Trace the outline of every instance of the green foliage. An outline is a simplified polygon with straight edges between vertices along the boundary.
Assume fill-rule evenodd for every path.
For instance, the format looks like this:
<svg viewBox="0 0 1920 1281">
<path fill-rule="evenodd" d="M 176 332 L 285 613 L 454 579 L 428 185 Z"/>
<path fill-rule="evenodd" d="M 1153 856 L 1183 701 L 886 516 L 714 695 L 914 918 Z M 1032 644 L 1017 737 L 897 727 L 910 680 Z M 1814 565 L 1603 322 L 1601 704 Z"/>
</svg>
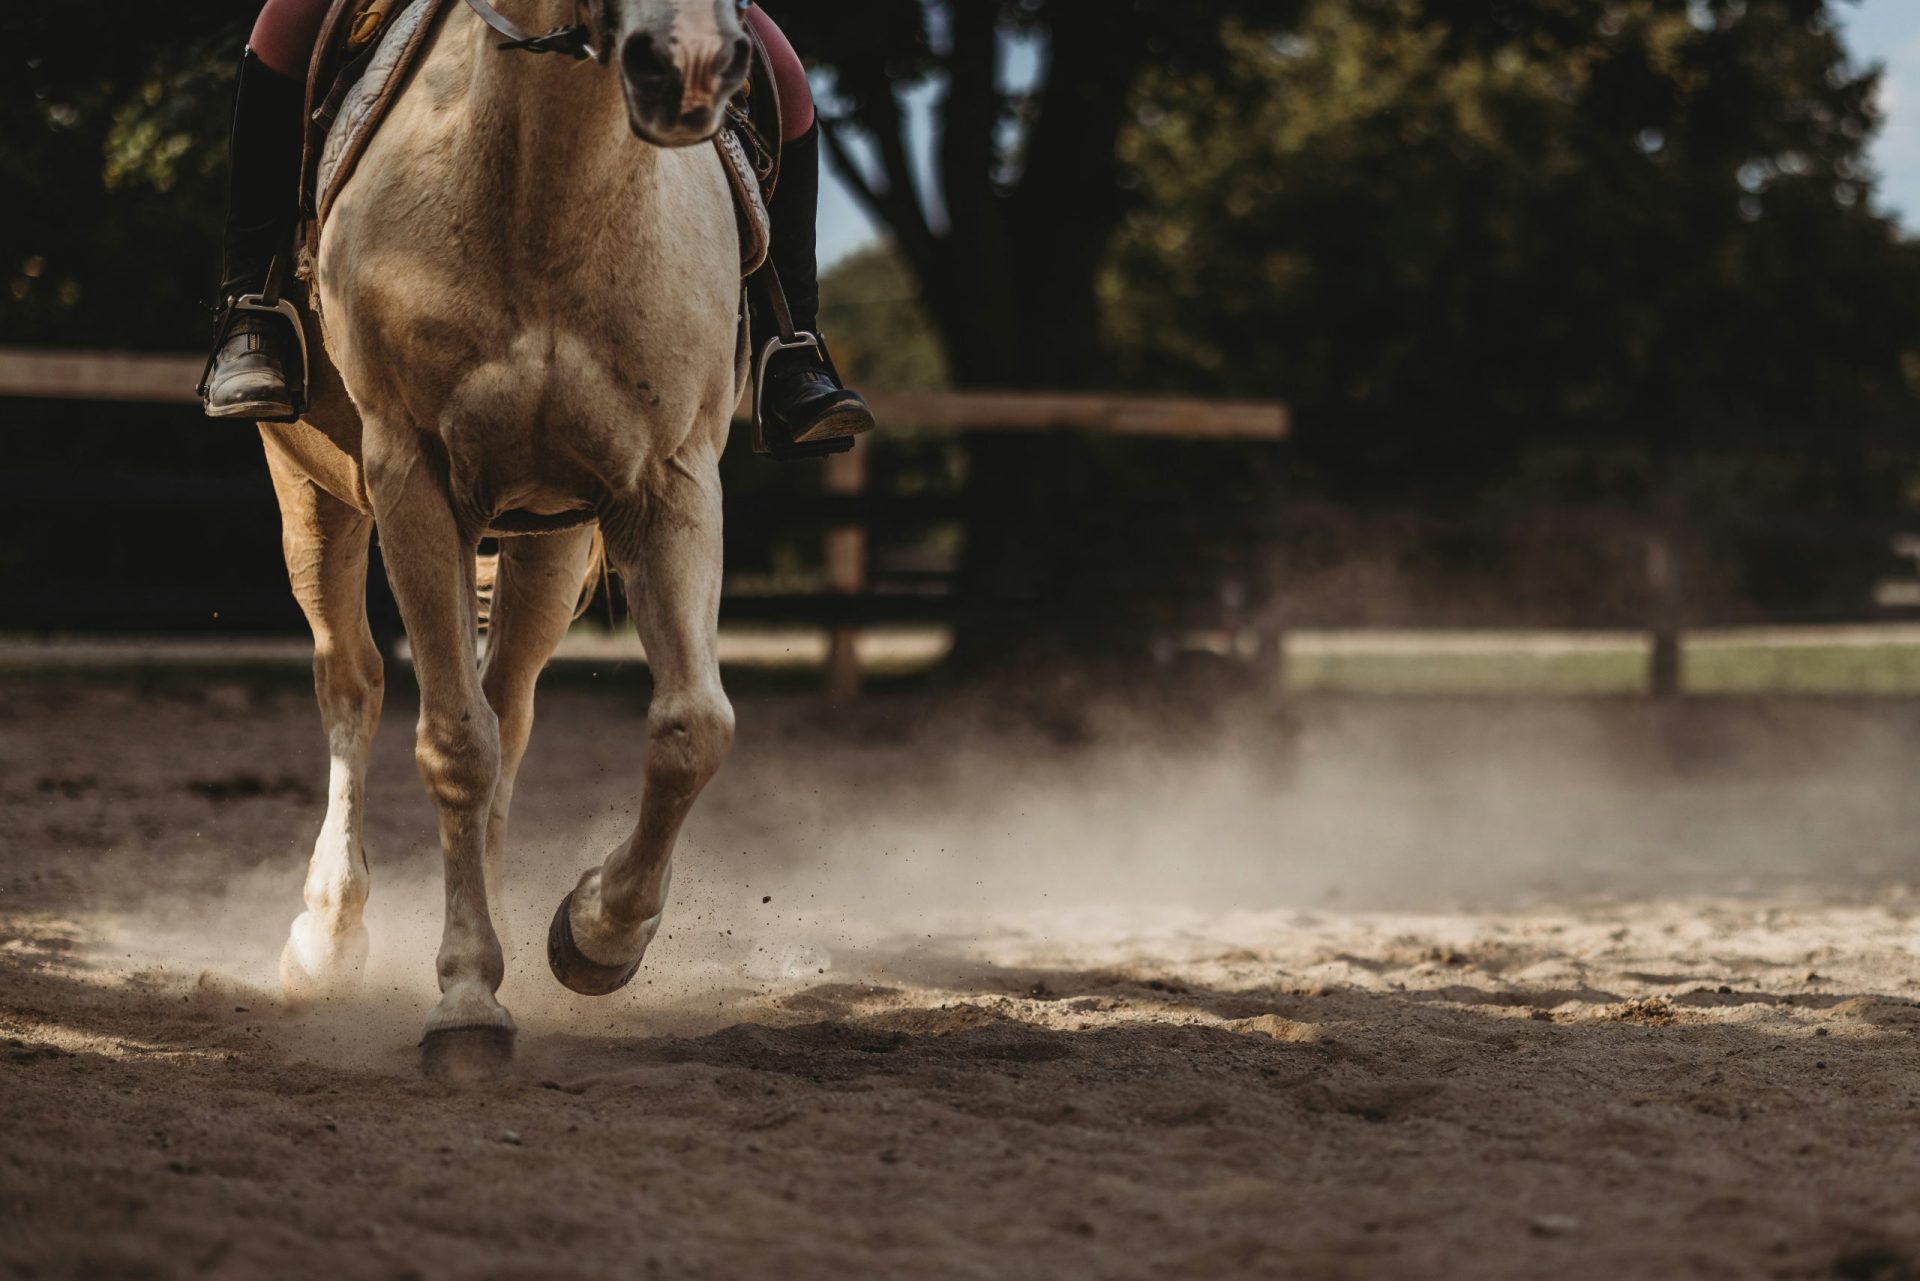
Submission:
<svg viewBox="0 0 1920 1281">
<path fill-rule="evenodd" d="M 253 5 L 185 3 L 115 7 L 112 29 L 94 34 L 75 29 L 76 11 L 47 5 L 13 7 L 0 21 L 9 69 L 0 79 L 0 131 L 8 140 L 0 158 L 0 280 L 0 341 L 178 349 L 198 345 L 217 270 L 217 245 L 224 200 L 224 145 L 232 77 Z"/>
<path fill-rule="evenodd" d="M 892 390 L 929 390 L 949 386 L 950 376 L 945 351 L 929 318 L 914 275 L 890 245 L 879 244 L 852 254 L 825 273 L 822 284 L 823 328 L 830 337 L 836 361 L 848 377 L 864 385 Z"/>
<path fill-rule="evenodd" d="M 1231 60 L 1215 77 L 1145 76 L 1121 147 L 1148 200 L 1124 226 L 1100 283 L 1110 337 L 1130 377 L 1141 383 L 1288 397 L 1308 412 L 1445 436 L 1449 447 L 1516 445 L 1544 434 L 1591 433 L 1670 446 L 1774 428 L 1828 436 L 1912 422 L 1920 332 L 1920 253 L 1874 210 L 1864 147 L 1877 125 L 1873 75 L 1851 67 L 1819 0 L 1635 0 L 1604 4 L 1553 0 L 1315 0 L 1293 32 L 1231 26 Z"/>
</svg>

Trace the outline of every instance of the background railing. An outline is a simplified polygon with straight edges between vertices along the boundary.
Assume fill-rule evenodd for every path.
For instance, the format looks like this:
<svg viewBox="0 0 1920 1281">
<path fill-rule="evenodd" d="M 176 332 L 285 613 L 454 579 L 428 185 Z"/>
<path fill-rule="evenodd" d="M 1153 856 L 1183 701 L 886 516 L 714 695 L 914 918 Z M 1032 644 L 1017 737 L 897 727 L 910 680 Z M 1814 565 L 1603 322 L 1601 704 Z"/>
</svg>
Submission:
<svg viewBox="0 0 1920 1281">
<path fill-rule="evenodd" d="M 201 594 L 178 591 L 161 563 L 172 554 L 165 532 L 190 511 L 198 522 L 212 513 L 236 530 L 260 527 L 273 516 L 273 494 L 262 478 L 241 474 L 154 475 L 150 468 L 121 462 L 109 448 L 78 467 L 9 469 L 0 479 L 0 499 L 15 530 L 104 523 L 145 549 L 134 572 L 105 566 L 101 575 L 48 571 L 0 597 L 0 626 L 36 631 L 191 630 L 218 622 L 226 629 L 279 629 L 297 623 L 280 576 L 260 573 L 255 587 L 220 592 L 223 607 L 209 612 Z M 826 683 L 835 696 L 850 697 L 859 690 L 858 636 L 864 624 L 946 621 L 951 605 L 951 565 L 922 570 L 912 591 L 875 589 L 868 573 L 870 524 L 922 525 L 956 517 L 952 495 L 875 493 L 869 486 L 868 445 L 825 461 L 818 490 L 757 498 L 753 524 L 820 529 L 820 591 L 730 591 L 722 607 L 727 621 L 820 626 L 831 636 Z M 1171 397 L 999 392 L 875 393 L 871 399 L 881 422 L 921 438 L 962 433 L 1068 433 L 1200 441 L 1277 443 L 1289 436 L 1289 411 L 1274 403 L 1228 403 Z M 6 400 L 193 407 L 202 359 L 191 355 L 0 348 L 0 416 Z M 126 431 L 174 431 L 180 424 L 156 420 Z M 233 424 L 212 429 L 251 436 Z M 377 610 L 392 627 L 391 609 Z"/>
<path fill-rule="evenodd" d="M 1300 499 L 1257 512 L 1257 537 L 1194 570 L 1188 601 L 1163 619 L 1167 633 L 1259 664 L 1275 680 L 1289 631 L 1304 629 L 1513 626 L 1642 632 L 1648 639 L 1647 690 L 1659 696 L 1681 691 L 1683 632 L 1710 624 L 1876 623 L 1920 619 L 1920 540 L 1828 515 L 1768 518 L 1768 533 L 1786 546 L 1884 548 L 1885 587 L 1876 598 L 1806 616 L 1729 610 L 1683 513 L 1605 501 L 1422 508 Z M 288 633 L 302 628 L 278 563 L 277 514 L 250 429 L 200 419 L 192 390 L 202 363 L 194 356 L 0 348 L 0 537 L 0 629 L 17 633 Z M 952 488 L 888 484 L 893 453 L 964 432 L 1043 432 L 1275 447 L 1290 437 L 1285 406 L 1122 395 L 915 392 L 872 397 L 890 432 L 818 467 L 783 469 L 737 460 L 740 490 L 729 489 L 729 553 L 745 567 L 730 575 L 722 616 L 730 624 L 804 625 L 827 633 L 826 688 L 839 699 L 859 693 L 861 632 L 881 624 L 950 624 L 957 608 L 958 547 L 927 553 L 928 528 L 960 529 L 966 499 Z M 1314 583 L 1314 548 L 1366 557 L 1370 548 L 1422 548 L 1464 545 L 1456 560 L 1509 566 L 1497 600 L 1474 602 L 1444 579 L 1427 584 Z M 1206 496 L 1171 492 L 1142 521 L 1164 521 L 1169 546 L 1186 548 L 1185 521 Z M 5 428 L 73 434 L 74 448 L 23 450 Z M 1527 564 L 1558 590 L 1546 611 L 1523 604 Z M 774 541 L 805 548 L 803 571 L 782 573 L 765 550 Z M 376 629 L 397 636 L 398 618 L 376 572 Z M 61 401 L 90 404 L 69 429 Z"/>
</svg>

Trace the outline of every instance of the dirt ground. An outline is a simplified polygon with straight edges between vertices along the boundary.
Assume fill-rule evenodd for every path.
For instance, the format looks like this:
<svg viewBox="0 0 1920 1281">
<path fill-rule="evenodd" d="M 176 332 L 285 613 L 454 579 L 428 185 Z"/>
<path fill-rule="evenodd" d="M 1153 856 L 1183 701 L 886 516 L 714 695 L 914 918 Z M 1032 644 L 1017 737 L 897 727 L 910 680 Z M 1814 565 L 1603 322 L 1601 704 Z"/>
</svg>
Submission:
<svg viewBox="0 0 1920 1281">
<path fill-rule="evenodd" d="M 1920 710 L 1905 702 L 1647 704 L 1326 700 L 1177 721 L 1090 710 L 1039 718 L 914 694 L 836 713 L 801 695 L 739 695 L 740 746 L 689 826 L 666 932 L 632 990 L 596 1004 L 560 991 L 539 951 L 553 903 L 631 822 L 644 701 L 632 673 L 605 672 L 550 690 L 518 796 L 506 1001 L 521 1022 L 520 1057 L 504 1080 L 453 1089 L 423 1079 L 414 1042 L 432 995 L 440 894 L 430 815 L 412 770 L 406 676 L 396 675 L 372 783 L 375 956 L 362 998 L 304 1013 L 282 1008 L 272 978 L 319 816 L 324 757 L 309 695 L 295 680 L 176 675 L 151 681 L 10 676 L 0 683 L 0 1269 L 15 1277 L 926 1277 L 1913 1278 L 1920 1268 Z"/>
</svg>

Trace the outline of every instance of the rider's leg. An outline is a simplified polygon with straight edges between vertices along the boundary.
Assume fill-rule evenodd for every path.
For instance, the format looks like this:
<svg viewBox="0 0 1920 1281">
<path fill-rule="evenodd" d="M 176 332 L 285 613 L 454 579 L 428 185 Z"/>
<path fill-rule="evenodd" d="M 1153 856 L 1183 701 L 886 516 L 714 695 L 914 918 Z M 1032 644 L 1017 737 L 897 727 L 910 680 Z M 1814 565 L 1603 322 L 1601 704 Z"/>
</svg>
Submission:
<svg viewBox="0 0 1920 1281">
<path fill-rule="evenodd" d="M 797 330 L 818 333 L 817 205 L 819 176 L 819 129 L 804 67 L 779 29 L 757 5 L 746 17 L 770 52 L 780 101 L 784 136 L 780 179 L 769 209 L 772 224 L 770 257 L 782 283 Z M 779 354 L 767 368 L 763 414 L 776 433 L 798 444 L 859 434 L 874 427 L 873 415 L 859 394 L 842 387 L 816 352 L 804 349 Z M 756 355 L 779 332 L 776 323 L 756 308 L 753 333 Z"/>
<path fill-rule="evenodd" d="M 289 252 L 298 213 L 298 187 L 302 148 L 306 66 L 329 0 L 268 0 L 257 22 L 238 77 L 230 147 L 229 212 L 224 234 L 222 296 L 224 301 L 261 292 L 274 257 Z M 297 359 L 294 332 L 275 316 L 242 312 L 223 330 L 208 379 L 206 407 L 209 416 L 261 419 L 288 418 L 295 411 L 287 373 Z"/>
<path fill-rule="evenodd" d="M 746 21 L 765 46 L 772 64 L 782 117 L 782 143 L 790 143 L 801 138 L 815 126 L 815 108 L 804 65 L 781 30 L 762 8 L 755 7 L 747 12 Z"/>
<path fill-rule="evenodd" d="M 266 65 L 284 77 L 304 83 L 320 31 L 330 7 L 330 0 L 267 0 L 251 33 L 249 47 Z"/>
</svg>

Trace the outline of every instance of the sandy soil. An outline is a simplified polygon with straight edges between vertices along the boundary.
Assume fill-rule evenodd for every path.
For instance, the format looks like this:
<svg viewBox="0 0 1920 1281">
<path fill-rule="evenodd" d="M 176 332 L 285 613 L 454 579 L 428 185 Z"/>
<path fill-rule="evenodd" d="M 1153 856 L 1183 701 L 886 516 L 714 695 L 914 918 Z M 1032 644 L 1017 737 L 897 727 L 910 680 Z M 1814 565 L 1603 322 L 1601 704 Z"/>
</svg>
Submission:
<svg viewBox="0 0 1920 1281">
<path fill-rule="evenodd" d="M 17 1277 L 1216 1277 L 1907 1278 L 1920 1275 L 1920 797 L 1920 714 L 1909 704 L 1308 703 L 1281 719 L 1257 708 L 1178 726 L 1112 713 L 1043 721 L 907 697 L 836 715 L 798 697 L 740 697 L 741 747 L 689 830 L 668 929 L 634 990 L 598 1004 L 567 996 L 546 976 L 538 947 L 551 905 L 628 822 L 637 771 L 641 693 L 614 673 L 550 694 L 521 787 L 507 1000 L 522 1023 L 520 1059 L 504 1080 L 453 1090 L 423 1080 L 412 1047 L 432 992 L 438 858 L 410 762 L 411 707 L 396 695 L 376 754 L 372 976 L 365 996 L 335 1009 L 283 1010 L 270 982 L 318 816 L 321 750 L 308 696 L 293 683 L 172 679 L 152 685 L 11 678 L 0 686 L 0 1268 Z"/>
</svg>

